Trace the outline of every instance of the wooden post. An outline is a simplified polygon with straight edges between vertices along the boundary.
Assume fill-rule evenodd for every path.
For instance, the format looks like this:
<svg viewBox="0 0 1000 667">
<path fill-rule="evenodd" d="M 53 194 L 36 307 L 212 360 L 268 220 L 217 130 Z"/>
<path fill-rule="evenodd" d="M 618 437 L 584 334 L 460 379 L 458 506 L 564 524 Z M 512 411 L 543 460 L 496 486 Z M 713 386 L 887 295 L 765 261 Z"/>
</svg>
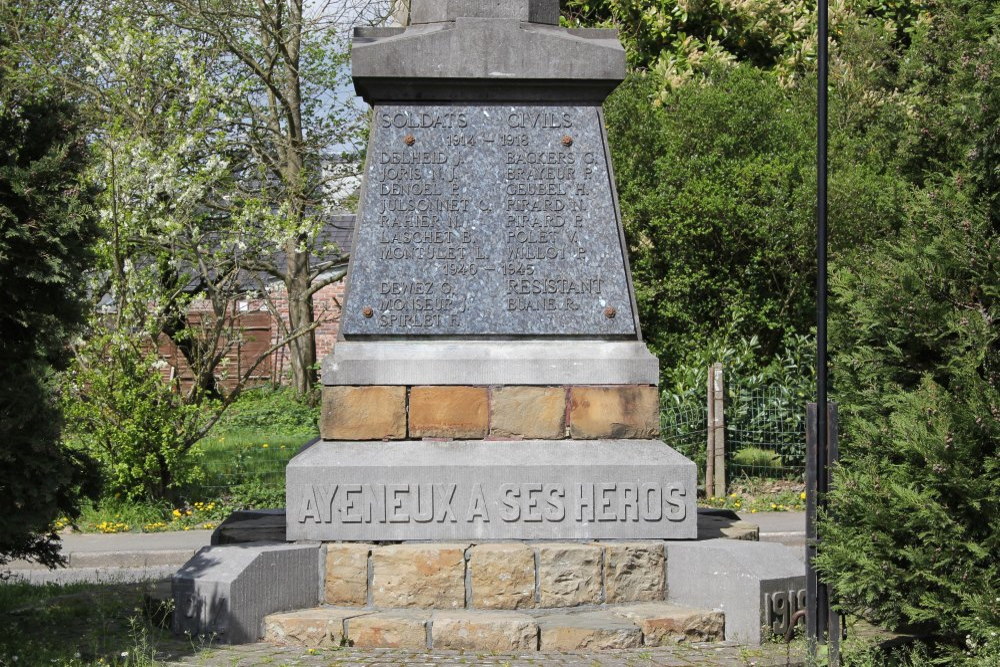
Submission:
<svg viewBox="0 0 1000 667">
<path fill-rule="evenodd" d="M 715 447 L 714 408 L 715 404 L 714 395 L 714 373 L 715 365 L 709 367 L 707 375 L 707 448 L 706 463 L 705 486 L 705 494 L 706 498 L 711 498 L 715 496 L 714 486 L 715 482 Z"/>
<path fill-rule="evenodd" d="M 712 379 L 713 399 L 712 420 L 714 456 L 714 489 L 717 494 L 724 496 L 727 490 L 726 481 L 725 440 L 724 397 L 724 369 L 722 363 L 716 363 L 713 367 Z"/>
</svg>

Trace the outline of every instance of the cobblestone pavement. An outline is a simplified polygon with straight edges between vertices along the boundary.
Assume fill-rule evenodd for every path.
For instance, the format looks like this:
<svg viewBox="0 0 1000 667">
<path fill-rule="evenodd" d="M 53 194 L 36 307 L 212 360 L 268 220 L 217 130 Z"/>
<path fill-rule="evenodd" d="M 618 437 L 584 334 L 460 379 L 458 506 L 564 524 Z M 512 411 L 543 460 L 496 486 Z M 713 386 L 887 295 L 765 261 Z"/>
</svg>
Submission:
<svg viewBox="0 0 1000 667">
<path fill-rule="evenodd" d="M 656 648 L 585 653 L 524 653 L 508 655 L 478 652 L 443 651 L 421 652 L 402 650 L 342 648 L 310 649 L 259 644 L 231 647 L 220 647 L 176 652 L 162 663 L 170 667 L 249 667 L 258 665 L 281 666 L 387 666 L 409 665 L 435 667 L 485 666 L 490 667 L 538 667 L 579 665 L 597 667 L 689 667 L 697 665 L 731 667 L 771 667 L 803 665 L 803 648 L 800 641 L 790 647 L 783 644 L 770 644 L 754 648 L 745 648 L 730 644 L 693 644 Z"/>
</svg>

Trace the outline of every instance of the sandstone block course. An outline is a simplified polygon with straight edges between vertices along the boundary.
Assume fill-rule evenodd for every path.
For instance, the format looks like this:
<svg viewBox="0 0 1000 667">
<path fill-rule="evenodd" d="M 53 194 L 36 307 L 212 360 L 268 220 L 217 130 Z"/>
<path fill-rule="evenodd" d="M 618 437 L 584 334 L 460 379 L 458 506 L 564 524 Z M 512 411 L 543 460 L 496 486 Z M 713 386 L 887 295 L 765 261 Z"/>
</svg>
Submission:
<svg viewBox="0 0 1000 667">
<path fill-rule="evenodd" d="M 403 544 L 375 548 L 372 553 L 372 602 L 377 607 L 389 608 L 400 607 L 456 609 L 465 607 L 465 560 L 464 553 L 468 544 Z"/>
<path fill-rule="evenodd" d="M 361 387 L 338 386 L 334 387 L 324 387 L 320 423 L 321 436 L 327 440 L 367 440 L 404 439 L 406 435 L 406 387 L 375 386 Z"/>
<path fill-rule="evenodd" d="M 432 643 L 434 649 L 460 649 L 503 652 L 507 651 L 538 650 L 538 625 L 532 617 L 514 612 L 491 612 L 457 611 L 455 612 L 435 612 L 432 621 Z"/>
<path fill-rule="evenodd" d="M 337 609 L 318 608 L 306 610 L 272 615 L 265 618 L 264 623 L 265 628 L 264 641 L 277 644 L 313 647 L 333 647 L 340 646 L 344 637 L 343 628 L 345 619 L 366 615 L 366 612 Z"/>
<path fill-rule="evenodd" d="M 633 543 L 608 543 L 600 545 L 604 548 L 604 562 L 605 602 L 610 604 L 628 602 L 664 600 L 665 572 L 664 546 L 662 542 L 635 542 Z"/>
<path fill-rule="evenodd" d="M 490 435 L 497 437 L 511 437 L 549 439 L 561 439 L 565 437 L 566 390 L 562 387 L 514 387 L 493 388 L 491 399 Z"/>
<path fill-rule="evenodd" d="M 479 544 L 470 550 L 469 566 L 472 592 L 471 606 L 478 609 L 520 609 L 534 606 L 535 580 L 535 567 L 534 550 L 525 544 Z"/>
<path fill-rule="evenodd" d="M 324 599 L 327 604 L 343 606 L 363 606 L 367 603 L 368 581 L 368 557 L 372 547 L 367 544 L 345 544 L 329 543 L 326 548 L 326 561 L 324 591 Z"/>
<path fill-rule="evenodd" d="M 656 386 L 622 386 L 618 387 L 573 387 L 570 391 L 569 416 L 571 438 L 577 439 L 600 439 L 604 438 L 621 439 L 629 438 L 640 439 L 653 439 L 659 436 L 659 399 Z"/>
<path fill-rule="evenodd" d="M 638 626 L 607 611 L 581 614 L 556 614 L 537 618 L 540 630 L 540 651 L 550 651 L 605 650 L 635 648 L 643 645 L 641 631 Z"/>
<path fill-rule="evenodd" d="M 489 399 L 487 387 L 437 386 L 412 387 L 410 393 L 409 422 L 410 436 L 414 438 L 457 438 L 480 439 L 485 437 L 488 431 L 489 409 Z"/>
<path fill-rule="evenodd" d="M 665 603 L 646 603 L 615 608 L 611 608 L 612 612 L 639 625 L 643 633 L 645 646 L 663 646 L 686 641 L 710 642 L 723 640 L 724 626 L 724 616 L 722 612 L 693 609 Z"/>
<path fill-rule="evenodd" d="M 601 567 L 601 548 L 595 545 L 577 544 L 537 544 L 536 548 L 539 556 L 538 565 L 538 601 L 540 607 L 570 607 L 582 605 L 598 604 L 602 602 Z"/>
<path fill-rule="evenodd" d="M 348 639 L 353 646 L 367 648 L 395 648 L 423 650 L 427 648 L 427 625 L 430 618 L 429 614 L 415 611 L 395 611 L 378 613 L 351 619 L 346 623 Z"/>
</svg>

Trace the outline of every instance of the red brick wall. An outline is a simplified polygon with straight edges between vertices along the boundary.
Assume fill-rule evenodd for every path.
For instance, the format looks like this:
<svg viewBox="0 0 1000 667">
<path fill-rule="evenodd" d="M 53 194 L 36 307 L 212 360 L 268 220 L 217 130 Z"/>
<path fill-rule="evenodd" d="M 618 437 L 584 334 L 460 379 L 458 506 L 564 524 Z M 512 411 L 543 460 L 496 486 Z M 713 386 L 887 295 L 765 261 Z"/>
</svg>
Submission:
<svg viewBox="0 0 1000 667">
<path fill-rule="evenodd" d="M 232 387 L 235 383 L 234 371 L 251 363 L 265 350 L 278 342 L 281 329 L 270 315 L 263 299 L 247 299 L 236 304 L 236 310 L 246 322 L 245 333 L 247 339 L 238 352 L 231 353 L 230 376 L 224 379 L 223 384 Z M 339 331 L 340 310 L 344 295 L 344 280 L 323 288 L 313 296 L 314 316 L 320 324 L 315 332 L 317 351 L 317 360 L 321 362 L 333 350 Z M 272 354 L 268 360 L 262 363 L 254 374 L 254 383 L 272 382 L 280 384 L 287 382 L 290 373 L 287 346 Z M 159 354 L 170 365 L 164 372 L 165 379 L 179 378 L 183 390 L 189 388 L 191 375 L 184 359 L 168 339 L 160 345 Z M 279 283 L 272 287 L 270 300 L 286 324 L 288 316 L 288 302 L 283 285 Z M 197 321 L 201 313 L 210 310 L 210 305 L 203 301 L 195 301 L 190 308 L 192 320 Z"/>
</svg>

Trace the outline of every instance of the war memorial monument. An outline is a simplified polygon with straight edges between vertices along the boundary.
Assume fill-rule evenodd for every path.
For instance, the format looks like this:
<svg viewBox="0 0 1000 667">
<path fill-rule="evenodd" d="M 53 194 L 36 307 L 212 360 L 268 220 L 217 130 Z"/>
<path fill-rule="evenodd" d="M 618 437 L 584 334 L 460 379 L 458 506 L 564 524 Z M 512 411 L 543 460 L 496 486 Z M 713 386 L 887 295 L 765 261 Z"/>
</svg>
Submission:
<svg viewBox="0 0 1000 667">
<path fill-rule="evenodd" d="M 560 29 L 558 0 L 412 0 L 409 28 L 358 28 L 352 54 L 355 88 L 374 110 L 339 343 L 324 364 L 321 437 L 288 464 L 286 510 L 249 518 L 280 527 L 202 550 L 174 577 L 175 631 L 209 635 L 224 643 L 268 641 L 321 645 L 494 650 L 561 650 L 638 647 L 685 640 L 759 642 L 767 632 L 783 632 L 803 598 L 804 566 L 799 556 L 780 545 L 711 537 L 699 528 L 696 465 L 659 440 L 658 362 L 642 341 L 601 106 L 625 75 L 625 55 L 614 31 Z"/>
</svg>

